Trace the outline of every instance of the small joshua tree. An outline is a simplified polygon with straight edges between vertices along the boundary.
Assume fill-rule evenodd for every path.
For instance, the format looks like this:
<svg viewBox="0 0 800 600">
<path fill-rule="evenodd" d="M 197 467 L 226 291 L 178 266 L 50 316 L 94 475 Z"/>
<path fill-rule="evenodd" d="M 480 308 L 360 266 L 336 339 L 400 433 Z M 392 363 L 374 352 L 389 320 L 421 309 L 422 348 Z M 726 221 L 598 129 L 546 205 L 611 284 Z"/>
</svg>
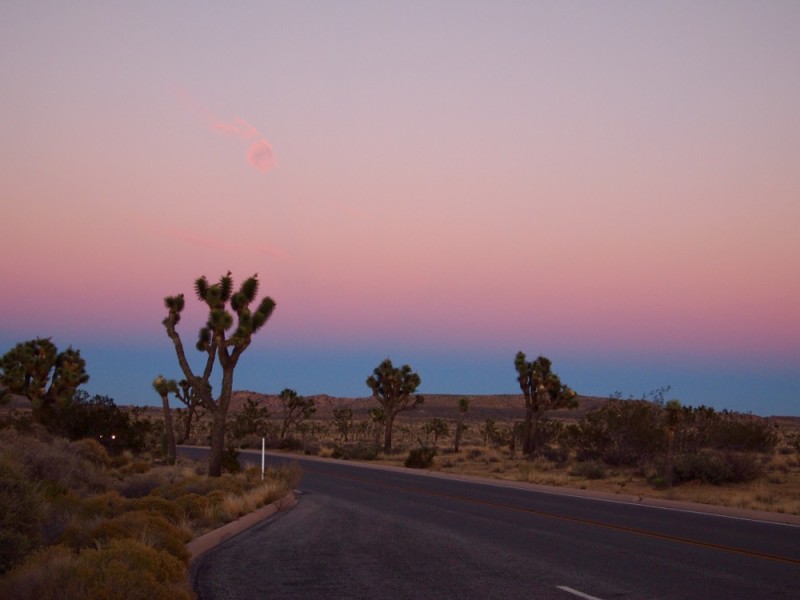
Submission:
<svg viewBox="0 0 800 600">
<path fill-rule="evenodd" d="M 177 394 L 179 389 L 176 381 L 172 379 L 168 380 L 163 377 L 163 375 L 159 375 L 152 383 L 152 387 L 161 398 L 164 418 L 166 437 L 166 463 L 174 466 L 176 458 L 176 444 L 173 424 L 168 397 L 170 393 Z"/>
<path fill-rule="evenodd" d="M 353 411 L 348 407 L 341 407 L 333 410 L 333 415 L 336 428 L 342 441 L 347 442 L 349 434 L 353 426 Z"/>
<path fill-rule="evenodd" d="M 310 418 L 316 411 L 314 400 L 310 398 L 307 399 L 298 395 L 296 391 L 288 388 L 282 390 L 279 396 L 283 409 L 283 421 L 280 434 L 280 439 L 284 440 L 290 428 L 293 427 L 297 428 L 303 421 Z"/>
<path fill-rule="evenodd" d="M 515 358 L 515 367 L 518 374 L 517 379 L 524 396 L 526 412 L 522 433 L 523 454 L 532 455 L 535 449 L 535 438 L 538 425 L 545 411 L 557 408 L 573 408 L 577 407 L 576 393 L 561 382 L 559 378 L 551 369 L 551 361 L 542 355 L 532 362 L 526 361 L 526 355 L 520 351 Z"/>
<path fill-rule="evenodd" d="M 186 412 L 183 416 L 182 421 L 183 428 L 180 437 L 176 440 L 178 444 L 183 444 L 189 437 L 191 433 L 192 422 L 197 410 L 201 405 L 201 399 L 199 395 L 195 393 L 191 385 L 187 380 L 183 379 L 177 383 L 177 389 L 174 393 L 177 399 L 186 406 Z"/>
<path fill-rule="evenodd" d="M 466 397 L 462 397 L 459 401 L 459 418 L 456 427 L 454 438 L 454 452 L 458 453 L 461 439 L 464 429 L 464 420 L 469 407 L 469 401 Z"/>
<path fill-rule="evenodd" d="M 384 445 L 383 449 L 384 453 L 390 453 L 392 448 L 392 430 L 395 418 L 399 412 L 409 410 L 424 402 L 424 398 L 415 392 L 421 381 L 420 376 L 412 371 L 410 365 L 404 365 L 400 368 L 395 368 L 392 364 L 391 360 L 387 358 L 379 366 L 374 369 L 373 374 L 366 381 L 367 386 L 372 389 L 374 398 L 378 401 L 385 413 Z"/>
<path fill-rule="evenodd" d="M 198 299 L 208 307 L 208 320 L 200 330 L 196 349 L 206 354 L 204 370 L 198 375 L 190 367 L 181 338 L 176 329 L 185 305 L 184 294 L 164 298 L 168 314 L 163 321 L 167 334 L 173 342 L 180 367 L 198 400 L 212 415 L 211 445 L 208 475 L 221 476 L 227 416 L 233 390 L 233 375 L 239 360 L 252 341 L 252 337 L 267 321 L 274 311 L 275 303 L 270 297 L 263 298 L 254 312 L 250 309 L 257 295 L 259 285 L 257 274 L 245 280 L 235 293 L 230 271 L 215 284 L 210 284 L 204 275 L 195 281 L 195 292 Z M 217 360 L 222 370 L 221 390 L 218 397 L 214 400 L 209 380 Z"/>
<path fill-rule="evenodd" d="M 88 381 L 89 377 L 85 370 L 85 362 L 81 357 L 79 351 L 70 347 L 61 353 L 48 337 L 36 339 L 20 343 L 0 358 L 0 386 L 5 389 L 0 390 L 0 403 L 6 402 L 10 394 L 18 394 L 26 397 L 32 402 L 34 419 L 38 422 L 44 422 L 57 403 L 69 403 L 78 387 Z"/>
</svg>

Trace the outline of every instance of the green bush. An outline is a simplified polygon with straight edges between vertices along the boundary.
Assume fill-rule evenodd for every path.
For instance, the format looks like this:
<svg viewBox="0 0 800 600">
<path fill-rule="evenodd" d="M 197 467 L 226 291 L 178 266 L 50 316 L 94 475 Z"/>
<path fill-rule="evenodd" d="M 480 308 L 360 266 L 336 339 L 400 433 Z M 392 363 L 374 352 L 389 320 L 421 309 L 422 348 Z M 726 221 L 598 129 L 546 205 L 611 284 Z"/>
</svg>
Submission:
<svg viewBox="0 0 800 600">
<path fill-rule="evenodd" d="M 417 468 L 422 469 L 431 467 L 438 450 L 434 447 L 424 447 L 415 448 L 410 450 L 404 464 L 407 468 Z"/>
</svg>

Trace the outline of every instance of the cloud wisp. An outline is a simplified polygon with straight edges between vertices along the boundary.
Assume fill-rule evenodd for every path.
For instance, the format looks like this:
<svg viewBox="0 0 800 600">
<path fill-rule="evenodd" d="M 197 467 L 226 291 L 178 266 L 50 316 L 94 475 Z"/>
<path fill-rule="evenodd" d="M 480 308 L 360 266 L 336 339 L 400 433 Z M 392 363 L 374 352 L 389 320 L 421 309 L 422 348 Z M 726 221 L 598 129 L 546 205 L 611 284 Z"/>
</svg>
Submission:
<svg viewBox="0 0 800 600">
<path fill-rule="evenodd" d="M 203 122 L 210 131 L 228 137 L 234 137 L 250 143 L 246 152 L 246 159 L 251 166 L 260 172 L 266 173 L 276 167 L 277 163 L 272 146 L 261 134 L 256 127 L 239 117 L 229 121 L 222 120 L 209 109 L 190 96 L 185 89 L 179 88 L 174 91 L 175 96 L 188 112 Z"/>
</svg>

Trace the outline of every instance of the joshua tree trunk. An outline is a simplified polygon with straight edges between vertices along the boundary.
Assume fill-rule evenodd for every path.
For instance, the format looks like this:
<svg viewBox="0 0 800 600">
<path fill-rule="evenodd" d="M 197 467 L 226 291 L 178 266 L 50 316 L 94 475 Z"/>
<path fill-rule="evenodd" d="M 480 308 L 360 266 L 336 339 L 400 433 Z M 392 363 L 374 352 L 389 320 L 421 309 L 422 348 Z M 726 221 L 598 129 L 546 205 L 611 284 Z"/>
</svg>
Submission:
<svg viewBox="0 0 800 600">
<path fill-rule="evenodd" d="M 162 404 L 164 420 L 166 440 L 166 463 L 174 466 L 176 458 L 176 446 L 173 422 L 169 402 L 169 393 L 177 391 L 177 386 L 174 380 L 167 380 L 160 374 L 153 382 L 152 387 L 158 393 L 162 400 Z"/>
<path fill-rule="evenodd" d="M 214 477 L 220 477 L 222 470 L 222 460 L 225 447 L 225 435 L 228 411 L 233 389 L 233 374 L 238 355 L 230 357 L 224 352 L 220 352 L 220 362 L 223 366 L 223 376 L 220 394 L 216 404 L 212 423 L 211 442 L 208 475 Z"/>
<path fill-rule="evenodd" d="M 162 399 L 166 436 L 166 447 L 167 445 L 166 462 L 169 465 L 174 465 L 176 460 L 176 443 L 171 412 L 167 396 L 165 394 Z"/>
<path fill-rule="evenodd" d="M 394 419 L 396 415 L 394 414 L 387 414 L 386 418 L 386 422 L 384 428 L 384 439 L 383 452 L 388 455 L 392 449 L 392 432 Z"/>
</svg>

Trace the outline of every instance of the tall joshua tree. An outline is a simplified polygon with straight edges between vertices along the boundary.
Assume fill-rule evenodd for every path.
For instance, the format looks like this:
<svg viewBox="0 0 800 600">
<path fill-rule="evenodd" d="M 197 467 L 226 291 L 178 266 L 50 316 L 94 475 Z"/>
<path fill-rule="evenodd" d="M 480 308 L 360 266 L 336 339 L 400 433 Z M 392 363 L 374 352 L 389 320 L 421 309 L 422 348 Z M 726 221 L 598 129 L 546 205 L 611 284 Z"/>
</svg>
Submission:
<svg viewBox="0 0 800 600">
<path fill-rule="evenodd" d="M 227 415 L 233 390 L 233 379 L 234 371 L 243 352 L 249 347 L 253 336 L 267 321 L 274 311 L 275 303 L 271 297 L 264 297 L 253 312 L 250 308 L 258 293 L 259 283 L 256 275 L 245 280 L 236 293 L 230 271 L 215 284 L 210 284 L 204 275 L 194 283 L 196 298 L 207 305 L 209 313 L 207 323 L 200 329 L 196 348 L 206 355 L 203 371 L 197 375 L 190 367 L 181 338 L 176 329 L 185 305 L 184 294 L 164 298 L 168 314 L 163 321 L 167 334 L 173 342 L 180 367 L 193 393 L 197 394 L 199 401 L 212 415 L 211 447 L 208 471 L 209 476 L 221 476 Z M 221 389 L 217 399 L 213 398 L 209 379 L 217 360 L 222 371 Z"/>
<path fill-rule="evenodd" d="M 60 353 L 49 337 L 36 339 L 19 343 L 0 358 L 0 386 L 5 389 L 0 390 L 0 403 L 6 400 L 9 394 L 18 394 L 26 397 L 32 402 L 34 419 L 38 422 L 44 422 L 56 404 L 60 402 L 69 402 L 79 386 L 87 382 L 89 377 L 85 370 L 85 362 L 78 351 L 70 347 Z"/>
<path fill-rule="evenodd" d="M 515 367 L 518 374 L 517 379 L 524 396 L 526 412 L 523 427 L 523 453 L 529 455 L 533 454 L 535 447 L 535 439 L 538 425 L 545 411 L 557 408 L 573 408 L 577 407 L 576 393 L 567 386 L 562 384 L 559 378 L 551 369 L 552 362 L 547 358 L 541 355 L 533 362 L 526 361 L 526 355 L 520 351 L 515 358 Z"/>
<path fill-rule="evenodd" d="M 385 412 L 384 444 L 383 451 L 387 453 L 391 452 L 392 444 L 392 431 L 395 418 L 399 412 L 413 409 L 424 402 L 424 398 L 415 392 L 421 381 L 420 376 L 412 371 L 410 365 L 404 365 L 398 369 L 393 366 L 391 360 L 387 358 L 379 366 L 374 369 L 373 374 L 366 381 L 367 386 L 371 388 L 374 396 Z"/>
<path fill-rule="evenodd" d="M 174 465 L 176 458 L 176 445 L 174 429 L 169 403 L 169 393 L 178 394 L 178 383 L 174 379 L 166 380 L 163 375 L 159 375 L 152 383 L 152 387 L 158 394 L 162 400 L 166 437 L 166 461 L 168 465 Z"/>
</svg>

